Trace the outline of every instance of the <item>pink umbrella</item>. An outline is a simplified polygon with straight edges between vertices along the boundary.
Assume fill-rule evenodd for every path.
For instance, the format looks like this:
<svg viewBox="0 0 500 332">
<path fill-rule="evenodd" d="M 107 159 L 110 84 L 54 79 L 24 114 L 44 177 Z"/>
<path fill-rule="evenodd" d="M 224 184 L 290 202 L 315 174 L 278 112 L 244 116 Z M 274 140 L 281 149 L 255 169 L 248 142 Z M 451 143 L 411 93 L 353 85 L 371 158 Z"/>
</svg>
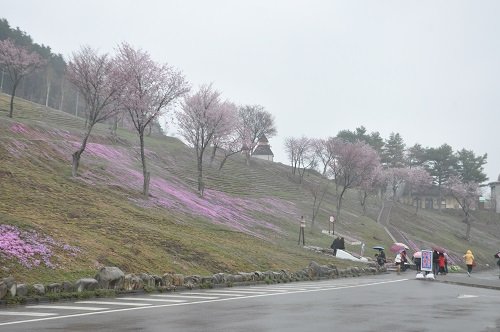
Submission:
<svg viewBox="0 0 500 332">
<path fill-rule="evenodd" d="M 405 250 L 405 248 L 399 244 L 397 243 L 396 243 L 392 245 L 391 244 L 390 251 L 394 253 L 399 253 L 404 250 Z"/>
<path fill-rule="evenodd" d="M 408 250 L 409 248 L 408 246 L 403 243 L 397 242 L 390 247 L 390 251 L 396 253 L 398 253 L 404 250 Z"/>
</svg>

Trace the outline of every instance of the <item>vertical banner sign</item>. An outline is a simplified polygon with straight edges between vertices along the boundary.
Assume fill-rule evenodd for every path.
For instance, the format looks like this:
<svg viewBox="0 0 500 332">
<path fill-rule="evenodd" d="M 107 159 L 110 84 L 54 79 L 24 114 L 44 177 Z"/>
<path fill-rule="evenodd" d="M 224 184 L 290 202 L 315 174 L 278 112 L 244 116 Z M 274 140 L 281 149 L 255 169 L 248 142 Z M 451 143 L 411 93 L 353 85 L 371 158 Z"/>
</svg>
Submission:
<svg viewBox="0 0 500 332">
<path fill-rule="evenodd" d="M 424 271 L 432 272 L 432 266 L 433 262 L 432 258 L 433 252 L 429 250 L 422 250 L 421 266 L 421 270 Z"/>
</svg>

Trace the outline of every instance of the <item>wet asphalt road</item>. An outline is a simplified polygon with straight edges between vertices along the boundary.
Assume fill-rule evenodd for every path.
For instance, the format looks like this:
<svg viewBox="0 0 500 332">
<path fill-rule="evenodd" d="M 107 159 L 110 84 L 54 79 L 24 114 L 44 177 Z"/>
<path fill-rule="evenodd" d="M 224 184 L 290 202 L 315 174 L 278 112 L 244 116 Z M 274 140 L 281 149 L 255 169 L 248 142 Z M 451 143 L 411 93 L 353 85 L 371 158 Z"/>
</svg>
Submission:
<svg viewBox="0 0 500 332">
<path fill-rule="evenodd" d="M 49 303 L 31 306 L 20 306 L 0 309 L 0 331 L 198 331 L 385 331 L 500 331 L 500 289 L 480 288 L 434 281 L 414 280 L 414 272 L 406 272 L 399 276 L 394 273 L 356 278 L 282 284 L 239 287 L 132 296 L 110 299 L 95 299 L 86 301 Z"/>
</svg>

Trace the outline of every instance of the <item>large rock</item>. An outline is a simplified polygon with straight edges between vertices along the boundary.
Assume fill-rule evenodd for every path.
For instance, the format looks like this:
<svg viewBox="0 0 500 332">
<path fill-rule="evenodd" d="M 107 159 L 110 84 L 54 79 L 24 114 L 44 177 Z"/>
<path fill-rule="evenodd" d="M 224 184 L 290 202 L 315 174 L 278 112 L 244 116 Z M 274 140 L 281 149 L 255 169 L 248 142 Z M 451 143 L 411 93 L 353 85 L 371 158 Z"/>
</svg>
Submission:
<svg viewBox="0 0 500 332">
<path fill-rule="evenodd" d="M 34 290 L 36 295 L 45 295 L 45 286 L 42 284 L 34 284 L 33 287 Z"/>
<path fill-rule="evenodd" d="M 96 275 L 95 278 L 98 282 L 100 288 L 105 289 L 121 289 L 123 286 L 125 275 L 118 267 L 102 267 Z"/>
<path fill-rule="evenodd" d="M 88 291 L 92 291 L 96 289 L 97 289 L 99 284 L 97 280 L 92 278 L 84 278 L 77 280 L 75 283 L 75 287 L 77 291 L 77 292 Z"/>
<path fill-rule="evenodd" d="M 28 285 L 24 284 L 18 284 L 17 287 L 16 291 L 16 295 L 19 297 L 26 297 L 28 293 Z"/>
<path fill-rule="evenodd" d="M 124 279 L 124 289 L 129 291 L 143 289 L 144 287 L 144 282 L 142 278 L 134 274 L 127 274 Z"/>
<path fill-rule="evenodd" d="M 0 299 L 1 299 L 7 295 L 9 295 L 13 297 L 16 296 L 17 287 L 17 283 L 13 277 L 8 277 L 0 280 L 0 285 L 4 286 L 0 286 L 3 290 L 4 291 L 0 290 Z"/>
<path fill-rule="evenodd" d="M 60 293 L 61 291 L 61 284 L 59 283 L 52 283 L 48 285 L 47 285 L 46 289 L 47 293 Z"/>
</svg>

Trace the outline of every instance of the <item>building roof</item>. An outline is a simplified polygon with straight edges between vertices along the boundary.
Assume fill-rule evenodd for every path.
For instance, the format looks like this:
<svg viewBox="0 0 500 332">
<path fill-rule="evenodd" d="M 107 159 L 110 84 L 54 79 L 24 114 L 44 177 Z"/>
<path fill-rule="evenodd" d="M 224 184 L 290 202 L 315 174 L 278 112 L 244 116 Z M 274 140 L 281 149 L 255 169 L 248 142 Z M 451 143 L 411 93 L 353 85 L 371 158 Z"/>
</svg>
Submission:
<svg viewBox="0 0 500 332">
<path fill-rule="evenodd" d="M 271 150 L 269 145 L 258 145 L 253 152 L 252 155 L 270 155 L 274 156 L 274 155 Z"/>
<path fill-rule="evenodd" d="M 267 138 L 263 133 L 259 138 L 258 142 L 261 143 L 269 143 L 268 139 Z"/>
</svg>

